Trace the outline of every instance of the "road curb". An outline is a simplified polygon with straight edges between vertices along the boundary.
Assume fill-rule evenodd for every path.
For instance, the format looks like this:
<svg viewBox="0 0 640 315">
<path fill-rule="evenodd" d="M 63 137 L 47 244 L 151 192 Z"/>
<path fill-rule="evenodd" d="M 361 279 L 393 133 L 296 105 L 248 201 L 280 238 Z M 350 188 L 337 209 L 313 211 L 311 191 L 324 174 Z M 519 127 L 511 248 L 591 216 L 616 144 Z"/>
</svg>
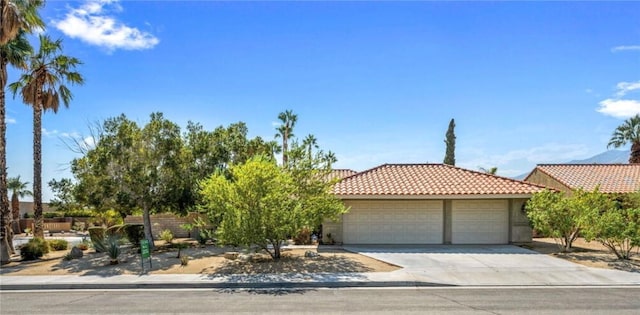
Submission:
<svg viewBox="0 0 640 315">
<path fill-rule="evenodd" d="M 97 290 L 102 289 L 106 290 L 123 289 L 232 289 L 302 289 L 325 288 L 377 288 L 387 287 L 391 288 L 398 287 L 455 287 L 456 285 L 426 282 L 404 281 L 389 281 L 377 282 L 356 281 L 352 282 L 284 282 L 268 283 L 262 282 L 230 283 L 204 283 L 200 282 L 194 283 L 58 283 L 36 284 L 4 284 L 0 285 L 0 291 L 6 291 L 25 290 L 29 291 L 48 290 Z"/>
</svg>

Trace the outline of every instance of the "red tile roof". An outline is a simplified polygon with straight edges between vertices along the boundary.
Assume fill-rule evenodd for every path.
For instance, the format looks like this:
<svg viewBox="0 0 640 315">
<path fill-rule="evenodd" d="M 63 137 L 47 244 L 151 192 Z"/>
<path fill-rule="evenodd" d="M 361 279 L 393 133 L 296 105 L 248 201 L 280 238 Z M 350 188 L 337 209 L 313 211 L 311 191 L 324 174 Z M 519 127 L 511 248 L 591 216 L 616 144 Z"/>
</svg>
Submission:
<svg viewBox="0 0 640 315">
<path fill-rule="evenodd" d="M 525 181 L 537 170 L 546 174 L 572 189 L 581 188 L 588 191 L 592 191 L 600 184 L 599 191 L 607 193 L 626 193 L 640 191 L 640 164 L 543 164 L 538 166 L 525 179 Z"/>
<path fill-rule="evenodd" d="M 333 192 L 340 196 L 348 195 L 357 196 L 369 195 L 374 196 L 432 196 L 465 195 L 529 195 L 542 190 L 542 186 L 502 177 L 442 164 L 385 164 L 377 167 L 345 178 L 334 186 Z"/>
<path fill-rule="evenodd" d="M 343 179 L 343 178 L 351 176 L 357 173 L 356 171 L 349 169 L 333 169 L 329 175 L 329 179 L 331 180 L 336 179 Z"/>
</svg>

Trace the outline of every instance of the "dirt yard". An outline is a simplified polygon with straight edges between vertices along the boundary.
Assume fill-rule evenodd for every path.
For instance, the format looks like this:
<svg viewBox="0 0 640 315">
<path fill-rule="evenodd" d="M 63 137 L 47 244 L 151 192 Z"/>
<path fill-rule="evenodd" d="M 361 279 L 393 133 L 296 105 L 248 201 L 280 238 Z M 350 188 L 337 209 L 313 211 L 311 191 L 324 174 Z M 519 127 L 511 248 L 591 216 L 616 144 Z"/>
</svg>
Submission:
<svg viewBox="0 0 640 315">
<path fill-rule="evenodd" d="M 259 253 L 251 255 L 251 261 L 231 260 L 224 258 L 224 253 L 235 249 L 218 247 L 210 245 L 205 247 L 194 245 L 181 251 L 182 256 L 188 256 L 189 260 L 186 266 L 181 266 L 181 261 L 177 256 L 178 249 L 162 246 L 152 254 L 152 269 L 147 273 L 154 274 L 247 274 L 274 273 L 327 273 L 360 272 L 386 272 L 401 269 L 396 266 L 364 256 L 329 246 L 324 246 L 301 249 L 284 249 L 280 261 L 273 261 L 267 253 Z M 5 275 L 99 275 L 103 276 L 127 274 L 138 274 L 142 273 L 140 254 L 134 248 L 124 248 L 120 258 L 120 263 L 116 265 L 110 265 L 108 256 L 104 253 L 96 253 L 91 249 L 84 252 L 84 257 L 67 261 L 62 258 L 70 250 L 58 251 L 52 251 L 41 260 L 25 262 L 16 261 L 4 266 L 0 269 L 0 274 Z M 317 253 L 318 257 L 305 257 L 305 251 L 311 251 Z M 149 263 L 148 258 L 145 262 L 145 269 L 149 271 Z M 241 248 L 234 251 L 242 252 Z"/>
<path fill-rule="evenodd" d="M 605 247 L 597 242 L 586 242 L 583 238 L 578 238 L 573 244 L 573 251 L 568 253 L 562 253 L 552 238 L 534 238 L 531 244 L 521 246 L 544 254 L 548 254 L 560 258 L 576 263 L 591 267 L 611 269 L 633 272 L 640 272 L 640 254 L 636 248 L 633 253 L 631 260 L 620 260 Z"/>
</svg>

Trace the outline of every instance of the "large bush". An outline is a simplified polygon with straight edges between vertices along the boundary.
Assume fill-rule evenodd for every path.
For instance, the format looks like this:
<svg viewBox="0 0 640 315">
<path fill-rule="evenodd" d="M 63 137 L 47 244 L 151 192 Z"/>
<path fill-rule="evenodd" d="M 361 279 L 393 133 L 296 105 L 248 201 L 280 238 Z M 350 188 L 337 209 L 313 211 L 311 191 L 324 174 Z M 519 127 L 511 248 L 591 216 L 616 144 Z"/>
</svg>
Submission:
<svg viewBox="0 0 640 315">
<path fill-rule="evenodd" d="M 304 226 L 315 226 L 324 218 L 335 218 L 346 211 L 344 204 L 329 192 L 329 186 L 313 168 L 303 169 L 292 168 L 286 170 L 279 167 L 273 161 L 262 158 L 252 158 L 244 164 L 231 166 L 230 172 L 234 178 L 230 180 L 222 174 L 216 174 L 202 183 L 202 192 L 210 222 L 221 222 L 216 232 L 219 240 L 224 244 L 231 244 L 247 246 L 256 245 L 268 252 L 276 260 L 281 257 L 280 245 L 291 235 L 296 235 Z"/>
<path fill-rule="evenodd" d="M 534 194 L 532 198 L 526 204 L 527 215 L 534 228 L 544 235 L 548 235 L 554 238 L 560 246 L 563 251 L 570 251 L 574 240 L 578 237 L 583 229 L 590 224 L 584 218 L 589 213 L 600 212 L 610 208 L 611 201 L 607 195 L 600 193 L 597 189 L 591 192 L 580 189 L 573 191 L 570 196 L 565 196 L 564 194 L 553 191 L 547 190 Z"/>
<path fill-rule="evenodd" d="M 640 208 L 635 208 L 617 207 L 612 204 L 610 208 L 599 211 L 591 211 L 585 214 L 585 218 L 586 226 L 583 232 L 586 241 L 595 240 L 605 246 L 619 259 L 630 259 L 632 252 L 635 247 L 640 246 Z"/>
<path fill-rule="evenodd" d="M 49 247 L 47 243 L 44 239 L 40 238 L 34 238 L 30 240 L 20 248 L 20 252 L 22 259 L 26 261 L 29 260 L 35 260 L 41 258 L 45 254 L 49 253 Z"/>
</svg>

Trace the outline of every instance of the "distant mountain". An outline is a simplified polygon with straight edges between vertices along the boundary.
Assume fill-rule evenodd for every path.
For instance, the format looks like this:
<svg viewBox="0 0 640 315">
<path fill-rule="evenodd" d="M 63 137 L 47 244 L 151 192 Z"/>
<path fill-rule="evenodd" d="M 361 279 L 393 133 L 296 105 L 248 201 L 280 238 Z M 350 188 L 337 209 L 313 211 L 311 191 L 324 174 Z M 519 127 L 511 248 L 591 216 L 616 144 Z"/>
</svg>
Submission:
<svg viewBox="0 0 640 315">
<path fill-rule="evenodd" d="M 566 163 L 571 164 L 624 164 L 628 163 L 629 158 L 630 154 L 630 151 L 616 150 L 609 150 L 586 159 L 580 160 L 573 160 Z"/>
<path fill-rule="evenodd" d="M 579 160 L 573 160 L 568 162 L 560 163 L 559 164 L 627 164 L 630 154 L 630 150 L 610 150 L 585 159 Z M 513 177 L 513 179 L 519 180 L 523 180 L 529 173 L 529 172 Z"/>
</svg>

